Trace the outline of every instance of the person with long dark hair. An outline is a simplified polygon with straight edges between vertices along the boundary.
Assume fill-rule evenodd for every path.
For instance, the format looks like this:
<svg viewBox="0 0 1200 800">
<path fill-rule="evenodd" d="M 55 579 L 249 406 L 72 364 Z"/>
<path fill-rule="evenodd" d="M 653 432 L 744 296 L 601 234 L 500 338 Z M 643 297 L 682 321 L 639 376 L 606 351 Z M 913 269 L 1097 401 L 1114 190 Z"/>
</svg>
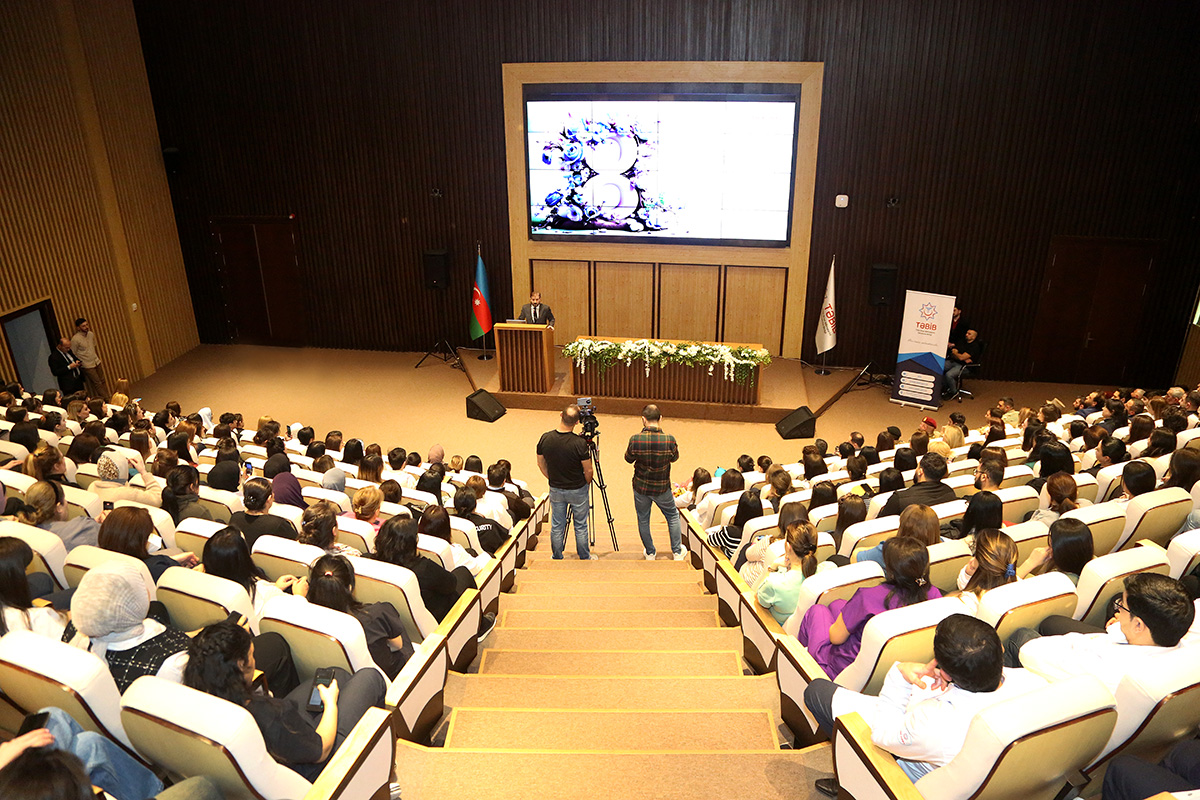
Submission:
<svg viewBox="0 0 1200 800">
<path fill-rule="evenodd" d="M 894 538 L 886 541 L 883 550 L 885 581 L 877 586 L 859 588 L 849 600 L 834 600 L 827 606 L 817 604 L 807 610 L 799 628 L 798 639 L 828 675 L 835 676 L 857 658 L 865 625 L 875 614 L 942 596 L 941 592 L 929 582 L 929 551 L 920 541 L 910 538 Z"/>
<path fill-rule="evenodd" d="M 1003 501 L 992 491 L 978 491 L 967 502 L 967 507 L 961 519 L 951 521 L 940 529 L 943 536 L 948 539 L 966 539 L 969 543 L 973 542 L 975 535 L 981 530 L 988 528 L 1003 528 Z"/>
<path fill-rule="evenodd" d="M 1048 507 L 1035 509 L 1029 516 L 1029 521 L 1038 521 L 1048 525 L 1059 519 L 1061 515 L 1079 507 L 1079 501 L 1077 495 L 1077 483 L 1071 475 L 1064 472 L 1060 472 L 1051 475 L 1045 482 L 1045 489 L 1049 499 Z M 990 525 L 986 527 L 1000 527 L 996 525 Z"/>
<path fill-rule="evenodd" d="M 53 608 L 34 606 L 32 593 L 26 571 L 33 558 L 32 549 L 23 539 L 7 536 L 0 536 L 0 613 L 0 637 L 13 630 L 29 630 L 57 641 L 62 635 L 66 627 L 66 618 Z"/>
<path fill-rule="evenodd" d="M 697 505 L 695 511 L 698 520 L 703 528 L 711 527 L 716 522 L 713 518 L 718 501 L 717 496 L 734 492 L 741 492 L 745 490 L 745 477 L 739 470 L 731 469 L 722 473 L 719 479 L 720 485 L 718 491 L 711 491 L 703 497 Z"/>
<path fill-rule="evenodd" d="M 1054 521 L 1050 526 L 1047 546 L 1035 548 L 1026 560 L 1017 570 L 1017 576 L 1022 579 L 1033 573 L 1061 572 L 1066 575 L 1077 585 L 1083 568 L 1095 557 L 1094 542 L 1090 528 L 1080 520 L 1067 518 Z"/>
<path fill-rule="evenodd" d="M 197 469 L 189 464 L 180 464 L 167 475 L 166 484 L 161 493 L 162 508 L 172 515 L 173 522 L 177 525 L 184 519 L 197 518 L 212 521 L 213 517 L 210 511 L 199 503 L 199 474 Z"/>
<path fill-rule="evenodd" d="M 149 540 L 154 531 L 154 525 L 147 509 L 129 506 L 116 508 L 107 513 L 100 529 L 97 545 L 103 549 L 131 556 L 143 562 L 156 583 L 167 569 L 180 566 L 193 567 L 200 561 L 192 552 L 179 553 L 173 556 L 159 553 L 150 554 Z"/>
<path fill-rule="evenodd" d="M 392 517 L 385 521 L 376 538 L 375 559 L 407 568 L 416 576 L 424 605 L 439 622 L 443 620 L 465 590 L 477 587 L 468 567 L 463 566 L 447 572 L 440 564 L 421 555 L 418 551 L 418 533 L 416 520 L 404 517 Z"/>
<path fill-rule="evenodd" d="M 816 531 L 812 524 L 807 522 L 794 522 L 784 532 L 784 557 L 762 572 L 750 589 L 755 592 L 759 605 L 770 612 L 777 622 L 783 624 L 796 609 L 800 587 L 803 581 L 815 573 L 817 567 L 816 552 Z"/>
<path fill-rule="evenodd" d="M 265 605 L 269 600 L 294 590 L 303 595 L 303 586 L 297 589 L 296 585 L 303 582 L 294 576 L 286 575 L 271 583 L 263 570 L 253 562 L 248 544 L 236 527 L 228 526 L 207 539 L 202 552 L 202 562 L 205 573 L 233 581 L 245 589 L 253 604 L 253 611 L 250 621 L 251 629 L 256 631 Z"/>
<path fill-rule="evenodd" d="M 722 550 L 726 556 L 732 558 L 740 544 L 744 527 L 748 522 L 763 515 L 762 503 L 758 488 L 752 488 L 742 493 L 739 499 L 735 515 L 730 525 L 723 526 L 708 534 L 707 539 L 709 544 Z"/>
</svg>

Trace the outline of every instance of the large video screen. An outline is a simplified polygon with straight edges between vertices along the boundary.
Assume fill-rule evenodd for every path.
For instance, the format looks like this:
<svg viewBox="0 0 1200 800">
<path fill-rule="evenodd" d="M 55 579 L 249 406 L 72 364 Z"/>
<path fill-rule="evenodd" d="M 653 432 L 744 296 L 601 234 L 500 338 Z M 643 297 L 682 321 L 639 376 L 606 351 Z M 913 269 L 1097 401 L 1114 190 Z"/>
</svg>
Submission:
<svg viewBox="0 0 1200 800">
<path fill-rule="evenodd" d="M 799 86 L 700 85 L 696 87 L 628 85 L 598 87 L 526 85 L 525 94 L 530 238 L 542 241 L 606 241 L 783 247 L 790 243 Z"/>
</svg>

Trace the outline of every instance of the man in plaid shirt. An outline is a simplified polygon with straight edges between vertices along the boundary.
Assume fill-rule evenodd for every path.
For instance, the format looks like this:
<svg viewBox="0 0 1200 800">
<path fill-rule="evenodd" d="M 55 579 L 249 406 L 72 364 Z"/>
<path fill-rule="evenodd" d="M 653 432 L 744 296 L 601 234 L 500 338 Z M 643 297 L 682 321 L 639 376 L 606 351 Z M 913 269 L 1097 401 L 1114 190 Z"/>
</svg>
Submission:
<svg viewBox="0 0 1200 800">
<path fill-rule="evenodd" d="M 680 518 L 671 489 L 670 465 L 679 458 L 677 443 L 674 436 L 661 432 L 661 413 L 655 404 L 647 404 L 642 411 L 643 430 L 630 438 L 625 457 L 626 461 L 634 465 L 633 488 L 639 531 L 647 560 L 655 560 L 656 550 L 650 530 L 651 505 L 657 505 L 666 519 L 674 560 L 681 561 L 685 555 L 681 541 Z"/>
</svg>

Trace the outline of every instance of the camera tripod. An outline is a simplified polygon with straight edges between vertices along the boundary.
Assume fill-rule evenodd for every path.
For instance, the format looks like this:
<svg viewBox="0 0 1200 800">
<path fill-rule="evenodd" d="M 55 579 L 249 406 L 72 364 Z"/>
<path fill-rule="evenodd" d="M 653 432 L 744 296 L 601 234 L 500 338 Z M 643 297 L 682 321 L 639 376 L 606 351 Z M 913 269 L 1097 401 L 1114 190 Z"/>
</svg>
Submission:
<svg viewBox="0 0 1200 800">
<path fill-rule="evenodd" d="M 603 503 L 614 551 L 620 551 L 613 523 L 614 521 L 607 493 L 600 460 L 599 448 L 596 439 L 599 435 L 599 431 L 595 431 L 589 436 L 585 436 L 594 464 L 595 478 L 589 486 L 589 544 L 594 547 L 596 540 L 595 509 L 594 494 L 598 485 Z"/>
</svg>

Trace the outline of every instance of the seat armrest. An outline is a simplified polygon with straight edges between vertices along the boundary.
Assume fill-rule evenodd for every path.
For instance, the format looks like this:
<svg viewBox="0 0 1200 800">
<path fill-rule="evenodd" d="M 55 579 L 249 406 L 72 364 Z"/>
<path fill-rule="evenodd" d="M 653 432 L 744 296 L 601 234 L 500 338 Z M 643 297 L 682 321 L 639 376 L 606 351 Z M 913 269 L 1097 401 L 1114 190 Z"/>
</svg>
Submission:
<svg viewBox="0 0 1200 800">
<path fill-rule="evenodd" d="M 477 635 L 482 614 L 480 592 L 476 589 L 469 589 L 463 593 L 434 633 L 443 635 L 446 639 L 452 667 L 455 671 L 465 672 L 474 659 L 478 651 Z"/>
<path fill-rule="evenodd" d="M 871 729 L 858 712 L 839 716 L 835 721 L 833 748 L 834 767 L 839 786 L 843 792 L 861 800 L 874 797 L 884 797 L 893 800 L 922 800 L 922 796 L 891 754 L 874 745 L 871 739 Z"/>
<path fill-rule="evenodd" d="M 393 774 L 395 757 L 395 741 L 391 733 L 391 715 L 384 709 L 371 708 L 362 717 L 329 760 L 310 790 L 304 796 L 304 800 L 332 800 L 336 798 L 356 799 L 374 797 L 387 788 Z"/>
<path fill-rule="evenodd" d="M 1165 556 L 1167 551 L 1161 545 L 1154 541 L 1147 539 L 1141 539 L 1134 543 L 1134 547 L 1149 547 L 1154 548 L 1161 552 Z"/>
<path fill-rule="evenodd" d="M 795 734 L 797 746 L 806 746 L 827 740 L 805 705 L 804 693 L 810 683 L 820 678 L 830 679 L 808 652 L 794 637 L 784 635 L 775 639 L 777 646 L 775 668 L 780 696 L 781 717 L 786 725 Z"/>
</svg>

